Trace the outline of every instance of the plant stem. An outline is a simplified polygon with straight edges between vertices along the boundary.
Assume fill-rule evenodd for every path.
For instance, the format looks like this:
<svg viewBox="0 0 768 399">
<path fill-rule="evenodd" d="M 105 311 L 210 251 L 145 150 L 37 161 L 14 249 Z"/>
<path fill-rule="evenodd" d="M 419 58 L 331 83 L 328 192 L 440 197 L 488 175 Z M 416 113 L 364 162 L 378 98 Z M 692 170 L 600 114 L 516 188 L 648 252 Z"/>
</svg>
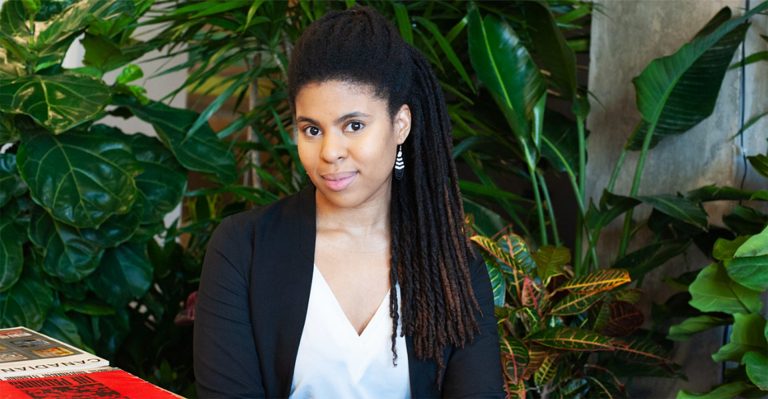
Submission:
<svg viewBox="0 0 768 399">
<path fill-rule="evenodd" d="M 584 219 L 586 214 L 585 203 L 586 148 L 586 141 L 584 125 L 584 116 L 577 112 L 578 146 L 579 155 L 578 174 L 578 185 L 575 189 L 575 194 L 580 211 L 577 216 L 574 248 L 575 272 L 577 276 L 584 274 L 582 261 L 583 241 L 583 233 L 586 228 Z M 594 249 L 590 242 L 590 249 Z M 589 239 L 589 234 L 586 235 Z"/>
<path fill-rule="evenodd" d="M 652 123 L 649 127 L 644 139 L 637 163 L 633 180 L 629 196 L 632 197 L 636 196 L 639 189 L 645 162 L 647 157 L 652 137 L 656 127 L 656 123 Z M 617 259 L 621 258 L 625 255 L 631 233 L 632 219 L 634 208 L 632 208 L 626 212 L 624 223 Z"/>
<path fill-rule="evenodd" d="M 526 155 L 526 161 L 528 168 L 535 200 L 537 213 L 539 222 L 540 236 L 540 240 L 539 245 L 543 246 L 548 245 L 548 241 L 546 231 L 546 224 L 544 215 L 543 204 L 542 202 L 535 170 L 535 162 L 531 156 L 528 148 L 523 144 L 523 149 Z"/>
<path fill-rule="evenodd" d="M 537 175 L 539 179 L 547 206 L 547 209 L 551 223 L 551 227 L 556 247 L 557 246 L 561 246 L 562 244 L 560 240 L 554 210 L 546 181 L 544 176 L 540 169 L 537 169 Z"/>
<path fill-rule="evenodd" d="M 627 151 L 625 147 L 622 147 L 620 154 L 610 178 L 606 190 L 610 192 L 613 192 L 616 180 L 623 165 Z"/>
</svg>

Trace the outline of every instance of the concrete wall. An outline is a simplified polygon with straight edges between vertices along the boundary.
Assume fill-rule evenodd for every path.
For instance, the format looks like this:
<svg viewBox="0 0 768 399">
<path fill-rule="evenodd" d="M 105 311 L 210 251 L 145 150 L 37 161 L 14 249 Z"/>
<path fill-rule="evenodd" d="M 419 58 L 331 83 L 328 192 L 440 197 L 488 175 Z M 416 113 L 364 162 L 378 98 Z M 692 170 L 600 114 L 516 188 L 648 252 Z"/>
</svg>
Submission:
<svg viewBox="0 0 768 399">
<path fill-rule="evenodd" d="M 591 132 L 588 143 L 588 194 L 597 202 L 607 184 L 622 147 L 640 119 L 635 102 L 635 93 L 632 81 L 652 59 L 671 54 L 692 38 L 699 29 L 723 7 L 729 6 L 735 15 L 743 13 L 748 0 L 596 0 L 596 11 L 593 15 L 589 88 L 599 102 L 593 100 L 588 126 Z M 640 194 L 653 194 L 683 192 L 710 184 L 739 186 L 744 172 L 744 156 L 766 152 L 765 119 L 744 133 L 743 140 L 731 138 L 740 128 L 741 98 L 746 97 L 746 119 L 768 110 L 766 98 L 767 72 L 765 63 L 747 67 L 745 96 L 741 95 L 741 70 L 732 70 L 726 74 L 714 115 L 683 135 L 664 140 L 652 151 L 647 159 Z M 702 392 L 720 380 L 720 368 L 709 357 L 721 344 L 722 331 L 696 335 L 694 340 L 676 345 L 677 362 L 684 365 L 684 371 L 689 378 L 688 382 L 656 379 L 633 384 L 635 390 L 629 396 L 641 398 L 673 398 L 678 388 Z M 688 254 L 655 271 L 647 277 L 642 287 L 649 294 L 643 304 L 647 311 L 652 302 L 663 303 L 673 292 L 662 281 L 664 277 L 678 275 L 685 271 L 699 269 L 708 263 L 707 258 L 691 249 Z M 604 231 L 599 248 L 602 259 L 614 259 L 621 230 L 620 221 Z M 766 34 L 766 17 L 757 16 L 748 35 L 746 54 L 765 49 L 765 43 L 758 34 Z M 629 194 L 638 154 L 629 153 L 614 191 L 618 194 Z M 706 209 L 713 217 L 709 222 L 719 224 L 729 204 L 713 204 Z M 766 183 L 751 171 L 745 188 L 753 188 Z M 640 208 L 635 217 L 645 218 L 650 209 Z M 751 0 L 753 6 L 760 1 Z M 734 61 L 740 58 L 739 50 Z"/>
</svg>

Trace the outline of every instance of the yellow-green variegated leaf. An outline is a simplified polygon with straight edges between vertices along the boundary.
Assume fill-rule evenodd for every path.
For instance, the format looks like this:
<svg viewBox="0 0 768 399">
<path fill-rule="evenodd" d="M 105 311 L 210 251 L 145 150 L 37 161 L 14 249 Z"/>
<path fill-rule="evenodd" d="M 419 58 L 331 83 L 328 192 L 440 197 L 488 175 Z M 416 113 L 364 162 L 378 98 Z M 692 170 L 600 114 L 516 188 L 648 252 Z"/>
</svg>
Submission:
<svg viewBox="0 0 768 399">
<path fill-rule="evenodd" d="M 529 360 L 528 350 L 522 342 L 510 334 L 505 336 L 501 336 L 500 342 L 500 346 L 504 371 L 512 383 L 523 380 L 523 375 Z"/>
<path fill-rule="evenodd" d="M 614 339 L 613 344 L 616 350 L 616 355 L 626 360 L 637 361 L 647 363 L 651 363 L 666 364 L 671 363 L 670 355 L 667 351 L 651 340 L 642 338 L 637 338 L 630 340 L 626 340 Z"/>
<path fill-rule="evenodd" d="M 502 263 L 512 268 L 514 264 L 514 260 L 510 254 L 503 250 L 499 244 L 495 241 L 488 237 L 483 236 L 479 235 L 474 235 L 476 236 L 471 237 L 471 240 L 480 246 L 484 250 L 489 254 L 498 259 Z"/>
<path fill-rule="evenodd" d="M 591 292 L 585 292 L 581 293 L 577 292 L 569 294 L 557 302 L 548 313 L 557 316 L 574 315 L 582 313 L 603 298 L 603 293 L 598 291 L 593 291 Z"/>
<path fill-rule="evenodd" d="M 556 361 L 559 356 L 555 353 L 551 351 L 544 359 L 539 367 L 534 374 L 534 381 L 536 385 L 541 386 L 545 385 L 554 379 L 557 369 L 558 364 Z"/>
<path fill-rule="evenodd" d="M 577 277 L 569 281 L 558 287 L 557 291 L 568 290 L 574 293 L 595 292 L 606 292 L 631 281 L 629 272 L 623 269 L 602 269 L 583 276 Z"/>
<path fill-rule="evenodd" d="M 84 75 L 63 74 L 47 76 L 36 75 L 24 76 L 13 79 L 0 79 L 0 87 L 4 87 L 0 94 L 0 111 L 11 114 L 22 114 L 27 115 L 57 135 L 76 126 L 94 119 L 101 114 L 103 109 L 109 101 L 110 97 L 109 88 L 100 80 Z"/>
<path fill-rule="evenodd" d="M 602 335 L 594 332 L 575 328 L 565 327 L 558 327 L 554 328 L 548 328 L 535 333 L 527 337 L 525 341 L 530 341 L 547 347 L 561 350 L 578 351 L 613 351 L 615 348 L 611 338 Z"/>
</svg>

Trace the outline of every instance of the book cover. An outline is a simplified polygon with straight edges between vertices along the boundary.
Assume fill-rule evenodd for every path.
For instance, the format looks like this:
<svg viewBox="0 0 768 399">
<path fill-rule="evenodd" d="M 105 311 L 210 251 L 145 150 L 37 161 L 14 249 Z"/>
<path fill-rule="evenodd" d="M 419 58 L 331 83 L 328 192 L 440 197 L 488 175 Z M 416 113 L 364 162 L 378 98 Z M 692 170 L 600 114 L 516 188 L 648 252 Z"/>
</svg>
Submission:
<svg viewBox="0 0 768 399">
<path fill-rule="evenodd" d="M 12 377 L 0 382 L 0 396 L 4 399 L 132 399 L 177 399 L 182 397 L 165 390 L 120 369 L 108 367 L 98 369 L 49 374 L 30 377 Z"/>
<path fill-rule="evenodd" d="M 10 377 L 38 374 L 55 373 L 70 370 L 82 370 L 110 365 L 107 360 L 81 350 L 43 334 L 24 327 L 14 327 L 10 328 L 0 329 L 0 380 Z"/>
</svg>

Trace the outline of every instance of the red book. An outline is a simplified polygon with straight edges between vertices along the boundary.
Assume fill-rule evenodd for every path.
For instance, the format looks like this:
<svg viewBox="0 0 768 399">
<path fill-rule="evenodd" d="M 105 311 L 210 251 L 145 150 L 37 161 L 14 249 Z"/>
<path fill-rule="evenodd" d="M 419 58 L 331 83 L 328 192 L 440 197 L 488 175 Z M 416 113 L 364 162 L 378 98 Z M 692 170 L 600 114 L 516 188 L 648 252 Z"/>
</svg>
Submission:
<svg viewBox="0 0 768 399">
<path fill-rule="evenodd" d="M 182 397 L 165 390 L 122 370 L 113 368 L 104 368 L 87 371 L 43 375 L 31 377 L 13 377 L 0 381 L 0 398 L 7 399 L 95 399 L 99 398 L 118 399 L 177 399 Z"/>
</svg>

